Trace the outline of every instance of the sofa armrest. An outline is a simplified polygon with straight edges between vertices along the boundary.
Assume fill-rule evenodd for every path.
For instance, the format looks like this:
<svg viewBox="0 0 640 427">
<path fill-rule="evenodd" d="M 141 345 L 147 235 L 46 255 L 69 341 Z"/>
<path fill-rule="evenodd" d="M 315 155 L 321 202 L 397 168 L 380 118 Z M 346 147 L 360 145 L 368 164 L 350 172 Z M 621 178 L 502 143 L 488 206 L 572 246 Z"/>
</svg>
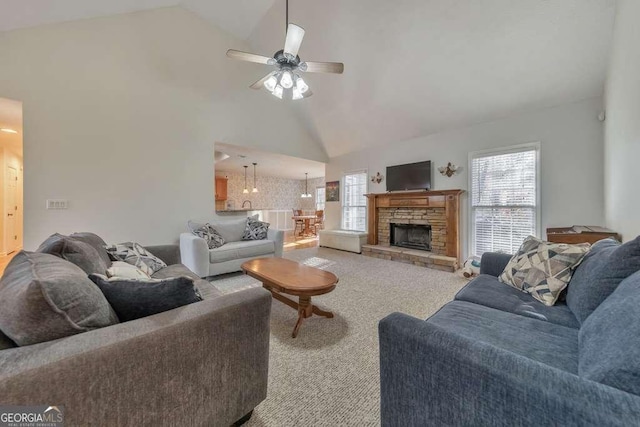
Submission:
<svg viewBox="0 0 640 427">
<path fill-rule="evenodd" d="M 591 381 L 488 344 L 456 334 L 422 320 L 394 312 L 379 323 L 382 426 L 463 425 L 486 426 L 504 425 L 537 426 L 590 426 L 635 425 L 640 418 L 640 397 Z"/>
<path fill-rule="evenodd" d="M 255 288 L 200 302 L 148 317 L 76 335 L 55 341 L 0 351 L 0 400 L 3 404 L 20 405 L 51 402 L 65 407 L 65 421 L 69 425 L 109 424 L 127 426 L 156 425 L 230 425 L 250 411 L 266 397 L 269 348 L 269 324 L 271 297 L 263 288 Z"/>
<path fill-rule="evenodd" d="M 272 229 L 268 229 L 267 239 L 274 241 L 275 245 L 275 257 L 282 257 L 283 253 L 284 241 L 284 231 L 280 230 Z"/>
<path fill-rule="evenodd" d="M 487 252 L 482 255 L 481 259 L 480 274 L 486 274 L 491 275 L 497 277 L 502 273 L 504 269 L 507 265 L 512 256 L 512 255 L 505 254 L 493 252 Z"/>
<path fill-rule="evenodd" d="M 159 258 L 163 261 L 168 265 L 172 265 L 181 263 L 180 249 L 179 245 L 157 245 L 155 246 L 145 246 L 144 248 L 154 255 Z"/>
<path fill-rule="evenodd" d="M 180 236 L 180 245 L 181 263 L 203 279 L 211 274 L 209 269 L 210 261 L 209 250 L 207 242 L 202 238 L 196 236 L 191 233 L 182 233 Z"/>
</svg>

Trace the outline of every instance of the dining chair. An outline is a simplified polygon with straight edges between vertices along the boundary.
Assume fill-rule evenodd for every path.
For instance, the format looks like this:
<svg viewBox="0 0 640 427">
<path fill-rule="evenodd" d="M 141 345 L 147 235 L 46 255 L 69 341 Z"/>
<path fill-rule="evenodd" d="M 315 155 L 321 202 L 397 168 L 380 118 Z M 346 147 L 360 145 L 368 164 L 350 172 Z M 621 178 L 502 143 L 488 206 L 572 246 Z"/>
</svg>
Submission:
<svg viewBox="0 0 640 427">
<path fill-rule="evenodd" d="M 317 235 L 318 229 L 324 229 L 324 210 L 316 210 L 315 215 L 316 218 L 314 219 L 313 226 L 314 230 Z"/>
<path fill-rule="evenodd" d="M 294 238 L 295 238 L 299 235 L 297 230 L 300 229 L 300 233 L 301 235 L 304 230 L 304 220 L 299 219 L 295 219 L 297 220 L 294 220 Z M 301 216 L 303 215 L 303 211 L 298 209 L 292 209 L 294 218 L 296 216 Z"/>
</svg>

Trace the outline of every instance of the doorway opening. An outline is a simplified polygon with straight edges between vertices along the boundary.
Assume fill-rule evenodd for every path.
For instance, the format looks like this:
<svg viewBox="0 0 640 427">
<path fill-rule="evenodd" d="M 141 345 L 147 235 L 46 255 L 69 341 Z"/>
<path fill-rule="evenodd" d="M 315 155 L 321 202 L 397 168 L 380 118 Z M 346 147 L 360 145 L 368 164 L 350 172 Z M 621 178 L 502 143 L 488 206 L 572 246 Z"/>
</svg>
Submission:
<svg viewBox="0 0 640 427">
<path fill-rule="evenodd" d="M 0 273 L 3 272 L 10 259 L 23 247 L 23 110 L 21 102 L 0 97 L 0 230 Z"/>
</svg>

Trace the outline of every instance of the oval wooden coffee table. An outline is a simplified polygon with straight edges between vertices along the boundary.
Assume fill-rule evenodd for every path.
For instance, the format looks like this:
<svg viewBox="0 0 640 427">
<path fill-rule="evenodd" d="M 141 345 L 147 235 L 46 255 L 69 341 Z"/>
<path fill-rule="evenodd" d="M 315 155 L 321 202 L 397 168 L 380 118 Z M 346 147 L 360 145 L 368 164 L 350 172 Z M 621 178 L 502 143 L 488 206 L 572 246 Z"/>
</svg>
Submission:
<svg viewBox="0 0 640 427">
<path fill-rule="evenodd" d="M 241 267 L 246 274 L 259 280 L 263 283 L 263 287 L 270 291 L 273 297 L 291 307 L 298 310 L 298 319 L 291 336 L 295 338 L 302 323 L 303 319 L 310 317 L 314 314 L 333 319 L 333 313 L 322 310 L 311 303 L 311 297 L 328 293 L 335 289 L 338 279 L 334 274 L 320 269 L 308 266 L 289 260 L 281 258 L 262 258 L 244 262 Z M 297 296 L 298 302 L 286 297 L 282 294 Z"/>
</svg>

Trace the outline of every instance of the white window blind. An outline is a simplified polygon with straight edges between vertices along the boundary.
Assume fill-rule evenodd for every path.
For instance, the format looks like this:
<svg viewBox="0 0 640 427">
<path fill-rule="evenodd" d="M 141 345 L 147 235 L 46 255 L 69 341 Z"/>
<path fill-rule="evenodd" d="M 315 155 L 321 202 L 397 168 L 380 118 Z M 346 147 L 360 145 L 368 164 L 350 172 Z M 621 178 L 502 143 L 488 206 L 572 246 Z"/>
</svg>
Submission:
<svg viewBox="0 0 640 427">
<path fill-rule="evenodd" d="M 537 178 L 538 146 L 528 146 L 520 149 L 474 155 L 471 156 L 471 210 L 472 232 L 472 253 L 479 256 L 488 251 L 502 251 L 510 254 L 515 253 L 525 238 L 530 235 L 538 236 L 538 197 Z"/>
<path fill-rule="evenodd" d="M 317 187 L 316 190 L 316 210 L 323 210 L 324 212 L 325 206 L 325 202 L 326 198 L 325 193 L 325 187 Z"/>
<path fill-rule="evenodd" d="M 367 189 L 367 173 L 364 172 L 344 174 L 344 187 L 342 221 L 342 228 L 346 230 L 362 231 L 366 231 L 367 209 L 367 199 L 365 196 Z"/>
</svg>

